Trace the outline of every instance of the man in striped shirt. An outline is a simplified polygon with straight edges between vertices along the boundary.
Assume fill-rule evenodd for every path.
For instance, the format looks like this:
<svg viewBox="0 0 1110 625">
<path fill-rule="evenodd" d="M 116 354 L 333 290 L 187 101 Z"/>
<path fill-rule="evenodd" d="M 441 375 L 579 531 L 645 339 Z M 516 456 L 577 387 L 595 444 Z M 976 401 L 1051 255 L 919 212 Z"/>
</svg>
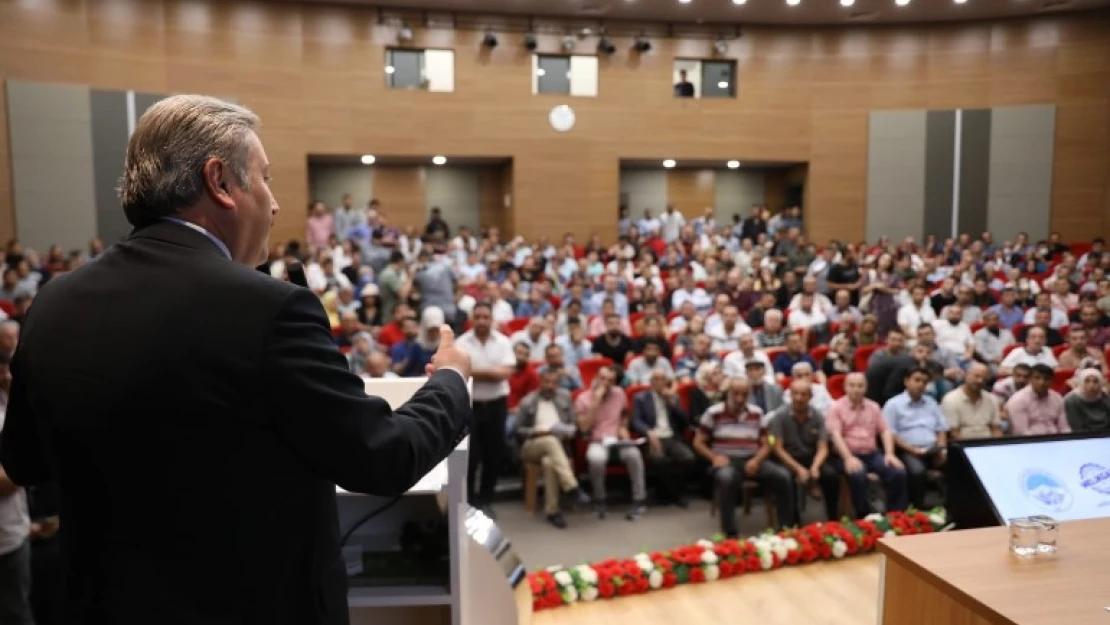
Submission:
<svg viewBox="0 0 1110 625">
<path fill-rule="evenodd" d="M 774 497 L 780 522 L 790 522 L 794 494 L 789 471 L 781 465 L 767 461 L 770 451 L 766 438 L 762 410 L 748 401 L 749 383 L 746 378 L 733 378 L 729 384 L 725 401 L 711 406 L 701 418 L 694 442 L 694 450 L 711 463 L 723 533 L 730 538 L 738 535 L 735 512 L 739 490 L 746 479 L 755 480 L 763 490 Z"/>
</svg>

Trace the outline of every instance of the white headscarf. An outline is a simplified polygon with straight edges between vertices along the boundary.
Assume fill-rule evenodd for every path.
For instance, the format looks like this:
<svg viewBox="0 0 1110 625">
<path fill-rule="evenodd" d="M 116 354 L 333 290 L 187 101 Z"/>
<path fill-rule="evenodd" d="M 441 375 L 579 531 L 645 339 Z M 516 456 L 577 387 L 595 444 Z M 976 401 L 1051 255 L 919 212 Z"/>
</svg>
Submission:
<svg viewBox="0 0 1110 625">
<path fill-rule="evenodd" d="M 425 350 L 434 351 L 438 349 L 439 340 L 437 333 L 435 340 L 429 340 L 428 335 L 431 329 L 437 329 L 444 324 L 445 314 L 439 307 L 433 306 L 428 306 L 423 312 L 421 317 L 420 330 L 417 339 L 418 344 Z"/>
</svg>

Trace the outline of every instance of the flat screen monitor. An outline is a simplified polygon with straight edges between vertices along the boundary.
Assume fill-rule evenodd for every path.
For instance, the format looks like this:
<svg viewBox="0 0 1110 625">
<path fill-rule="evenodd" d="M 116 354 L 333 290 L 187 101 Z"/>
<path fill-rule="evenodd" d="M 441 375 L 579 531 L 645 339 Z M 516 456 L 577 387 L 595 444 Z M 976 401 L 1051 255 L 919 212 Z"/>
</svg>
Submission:
<svg viewBox="0 0 1110 625">
<path fill-rule="evenodd" d="M 1110 516 L 1110 436 L 1066 435 L 1053 437 L 1012 438 L 954 443 L 950 459 L 950 486 L 956 486 L 949 503 L 955 522 L 962 527 L 1004 524 L 1011 518 L 1043 514 L 1062 520 L 1075 520 Z M 994 522 L 987 518 L 988 508 Z"/>
</svg>

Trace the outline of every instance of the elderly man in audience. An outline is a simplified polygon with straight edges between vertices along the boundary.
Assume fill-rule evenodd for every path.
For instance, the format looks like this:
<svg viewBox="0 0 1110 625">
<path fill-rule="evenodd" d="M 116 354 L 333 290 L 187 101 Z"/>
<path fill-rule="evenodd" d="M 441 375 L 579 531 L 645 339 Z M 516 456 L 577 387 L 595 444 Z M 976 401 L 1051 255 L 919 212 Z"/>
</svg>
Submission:
<svg viewBox="0 0 1110 625">
<path fill-rule="evenodd" d="M 728 305 L 721 314 L 721 323 L 714 326 L 707 331 L 712 341 L 711 349 L 716 352 L 734 350 L 738 348 L 738 341 L 740 337 L 751 333 L 751 328 L 741 321 L 739 312 L 736 306 Z"/>
<path fill-rule="evenodd" d="M 764 351 L 756 347 L 755 334 L 747 334 L 740 337 L 738 341 L 738 349 L 725 357 L 722 363 L 725 374 L 729 377 L 741 377 L 746 376 L 746 362 L 757 360 L 763 363 L 767 381 L 771 383 L 775 383 L 773 365 Z"/>
<path fill-rule="evenodd" d="M 544 363 L 538 372 L 542 377 L 544 372 L 550 370 L 557 373 L 559 387 L 571 392 L 580 389 L 583 385 L 580 373 L 577 367 L 568 367 L 565 361 L 563 350 L 559 345 L 549 344 L 546 348 L 544 354 Z"/>
<path fill-rule="evenodd" d="M 784 328 L 782 312 L 776 309 L 770 309 L 764 315 L 764 324 L 762 329 L 755 333 L 756 346 L 762 349 L 785 346 L 788 338 L 788 334 Z"/>
<path fill-rule="evenodd" d="M 906 468 L 910 500 L 916 508 L 924 508 L 927 469 L 940 468 L 946 461 L 946 443 L 949 426 L 936 401 L 924 392 L 931 377 L 930 372 L 921 366 L 908 371 L 904 379 L 905 391 L 889 400 L 883 407 L 883 414 L 894 436 L 899 456 Z"/>
<path fill-rule="evenodd" d="M 565 448 L 565 443 L 571 439 L 577 431 L 577 427 L 570 395 L 565 389 L 559 387 L 559 373 L 550 368 L 541 375 L 539 388 L 525 396 L 517 408 L 516 433 L 521 442 L 520 458 L 524 462 L 542 466 L 545 498 L 544 510 L 547 522 L 560 529 L 567 527 L 567 523 L 560 507 L 560 494 L 572 495 L 579 505 L 588 505 L 591 499 L 579 486 Z"/>
<path fill-rule="evenodd" d="M 373 339 L 369 333 L 365 332 L 361 332 L 354 337 L 354 343 L 350 351 L 347 355 L 348 364 L 351 371 L 357 375 L 364 375 L 367 367 L 369 357 L 374 351 Z"/>
<path fill-rule="evenodd" d="M 904 510 L 908 504 L 907 495 L 907 478 L 903 463 L 897 458 L 894 437 L 877 403 L 866 398 L 866 378 L 860 373 L 848 374 L 845 383 L 845 396 L 835 401 L 826 414 L 825 421 L 836 454 L 831 460 L 833 467 L 847 477 L 856 517 L 862 517 L 872 512 L 868 496 L 867 473 L 874 473 L 878 475 L 886 493 L 886 505 L 889 510 Z M 877 441 L 881 439 L 883 449 L 879 450 Z"/>
<path fill-rule="evenodd" d="M 937 386 L 942 390 L 942 394 L 962 382 L 964 374 L 963 366 L 965 362 L 966 352 L 954 352 L 937 344 L 935 326 L 922 324 L 918 329 L 917 343 L 929 349 L 929 360 L 937 365 L 941 372 L 941 377 L 935 380 Z"/>
<path fill-rule="evenodd" d="M 1105 433 L 1110 432 L 1110 397 L 1107 393 L 1106 382 L 1101 372 L 1096 369 L 1083 369 L 1076 374 L 1077 388 L 1065 397 L 1064 404 L 1067 421 L 1072 432 L 1080 433 L 1101 432 Z"/>
<path fill-rule="evenodd" d="M 851 295 L 847 290 L 841 289 L 835 292 L 833 306 L 826 314 L 830 322 L 841 323 L 848 321 L 857 324 L 862 321 L 863 315 L 859 309 L 851 304 Z"/>
<path fill-rule="evenodd" d="M 809 383 L 809 406 L 817 411 L 823 417 L 832 403 L 833 399 L 824 385 L 816 379 L 814 368 L 809 363 L 799 362 L 791 368 L 791 378 L 795 380 L 801 380 Z M 788 407 L 791 403 L 793 394 L 788 392 L 785 396 L 785 402 Z"/>
<path fill-rule="evenodd" d="M 385 379 L 399 377 L 389 369 L 391 364 L 388 356 L 379 351 L 374 351 L 368 356 L 365 367 L 361 374 L 363 378 L 372 379 Z"/>
<path fill-rule="evenodd" d="M 774 499 L 780 523 L 789 523 L 792 518 L 796 495 L 789 471 L 779 464 L 767 462 L 771 451 L 764 434 L 762 410 L 749 403 L 749 385 L 747 380 L 739 378 L 730 380 L 724 401 L 710 407 L 701 418 L 694 438 L 694 450 L 711 464 L 720 516 L 722 532 L 729 537 L 736 537 L 738 533 L 735 510 L 740 489 L 745 479 L 753 479 Z"/>
<path fill-rule="evenodd" d="M 810 403 L 812 385 L 807 379 L 795 378 L 788 390 L 790 402 L 769 414 L 768 443 L 772 450 L 774 460 L 788 469 L 793 482 L 792 489 L 808 487 L 810 494 L 821 495 L 825 504 L 827 519 L 838 520 L 839 487 L 840 481 L 839 474 L 827 461 L 829 454 L 828 436 L 823 413 Z M 793 525 L 801 525 L 800 511 L 795 504 L 792 511 L 793 516 L 782 523 Z"/>
<path fill-rule="evenodd" d="M 1043 364 L 1036 364 L 1031 366 L 1028 386 L 1014 393 L 1006 403 L 1006 410 L 1010 418 L 1012 435 L 1020 436 L 1070 433 L 1070 429 L 1064 408 L 1064 401 L 1060 394 L 1050 388 L 1055 374 L 1050 366 Z"/>
<path fill-rule="evenodd" d="M 1046 290 L 1039 293 L 1035 296 L 1035 306 L 1026 311 L 1023 321 L 1026 325 L 1032 325 L 1037 323 L 1036 318 L 1037 311 L 1046 311 L 1049 315 L 1049 326 L 1055 329 L 1058 329 L 1068 325 L 1068 319 L 1066 311 L 1054 308 L 1053 309 L 1050 291 Z"/>
<path fill-rule="evenodd" d="M 1043 330 L 1045 336 L 1044 341 L 1044 345 L 1051 348 L 1064 344 L 1066 342 L 1061 329 L 1050 326 L 1050 312 L 1046 310 L 1039 310 L 1035 312 L 1034 320 L 1034 324 L 1022 327 L 1015 334 L 1016 341 L 1022 343 L 1026 342 L 1029 332 L 1034 328 L 1039 328 Z"/>
<path fill-rule="evenodd" d="M 990 374 L 989 366 L 981 363 L 975 363 L 969 368 L 963 384 L 945 395 L 941 403 L 941 410 L 947 422 L 951 439 L 970 439 L 1002 436 L 1001 426 L 1000 409 L 997 399 L 984 389 Z"/>
<path fill-rule="evenodd" d="M 829 321 L 825 313 L 816 306 L 814 298 L 811 294 L 803 293 L 798 308 L 792 310 L 788 324 L 790 328 L 801 333 L 805 344 L 810 344 L 809 337 L 819 337 L 827 335 Z"/>
<path fill-rule="evenodd" d="M 988 366 L 992 375 L 996 374 L 1004 357 L 1003 352 L 1007 346 L 1014 344 L 1015 340 L 1010 330 L 1002 326 L 999 314 L 995 309 L 988 309 L 982 316 L 984 326 L 974 333 L 973 338 L 976 359 Z"/>
<path fill-rule="evenodd" d="M 1064 369 L 1073 369 L 1096 368 L 1102 371 L 1106 371 L 1106 359 L 1103 351 L 1097 348 L 1089 346 L 1087 339 L 1087 331 L 1081 326 L 1077 325 L 1068 328 L 1068 348 L 1057 356 L 1058 366 Z"/>
<path fill-rule="evenodd" d="M 765 364 L 762 360 L 754 359 L 745 363 L 744 371 L 741 375 L 729 377 L 745 377 L 749 382 L 749 402 L 762 410 L 764 414 L 768 414 L 782 406 L 785 402 L 783 389 L 776 381 L 768 377 Z"/>
<path fill-rule="evenodd" d="M 417 377 L 425 375 L 425 367 L 429 363 L 434 352 L 424 348 L 420 340 L 421 327 L 413 317 L 407 317 L 401 320 L 401 326 L 404 337 L 402 341 L 394 344 L 390 350 L 393 372 L 400 377 Z"/>
<path fill-rule="evenodd" d="M 803 298 L 807 295 L 812 296 L 812 309 L 819 313 L 826 318 L 834 310 L 834 305 L 828 296 L 818 290 L 818 281 L 816 277 L 812 275 L 807 275 L 802 280 L 802 290 L 793 296 L 789 302 L 787 307 L 791 312 L 792 319 L 795 311 L 804 308 L 803 303 Z"/>
<path fill-rule="evenodd" d="M 762 291 L 752 308 L 748 311 L 745 319 L 748 325 L 753 328 L 765 327 L 765 321 L 766 313 L 775 309 L 776 299 L 775 295 L 773 291 Z"/>
<path fill-rule="evenodd" d="M 604 367 L 598 371 L 591 388 L 579 396 L 575 405 L 580 430 L 587 433 L 590 441 L 586 456 L 596 512 L 599 518 L 605 518 L 607 511 L 605 481 L 606 467 L 614 455 L 626 466 L 632 485 L 633 504 L 626 514 L 626 519 L 634 520 L 646 513 L 646 493 L 644 460 L 638 447 L 633 443 L 628 425 L 627 400 L 625 393 L 617 384 L 616 370 L 612 367 Z"/>
<path fill-rule="evenodd" d="M 693 380 L 700 365 L 706 362 L 717 362 L 718 358 L 711 348 L 712 341 L 707 334 L 697 334 L 693 340 L 693 347 L 678 360 L 676 368 L 676 376 L 679 382 L 687 382 Z"/>
<path fill-rule="evenodd" d="M 1058 363 L 1051 350 L 1045 347 L 1045 330 L 1038 326 L 1032 326 L 1027 333 L 1024 345 L 1011 351 L 1005 356 L 1000 364 L 998 372 L 1000 376 L 1009 376 L 1016 365 L 1023 364 L 1030 366 L 1043 365 L 1051 370 L 1057 367 Z"/>
<path fill-rule="evenodd" d="M 632 359 L 625 372 L 625 376 L 629 384 L 649 384 L 653 371 L 658 370 L 665 372 L 668 376 L 673 377 L 674 373 L 671 363 L 663 355 L 663 339 L 649 338 L 643 341 L 642 346 L 643 351 L 641 355 Z"/>
<path fill-rule="evenodd" d="M 652 373 L 650 379 L 651 388 L 634 396 L 630 432 L 638 438 L 647 438 L 648 461 L 658 469 L 659 498 L 663 504 L 672 503 L 685 509 L 689 504 L 683 492 L 684 483 L 694 463 L 694 454 L 683 438 L 690 422 L 679 401 L 675 381 L 664 371 L 656 369 Z"/>
</svg>

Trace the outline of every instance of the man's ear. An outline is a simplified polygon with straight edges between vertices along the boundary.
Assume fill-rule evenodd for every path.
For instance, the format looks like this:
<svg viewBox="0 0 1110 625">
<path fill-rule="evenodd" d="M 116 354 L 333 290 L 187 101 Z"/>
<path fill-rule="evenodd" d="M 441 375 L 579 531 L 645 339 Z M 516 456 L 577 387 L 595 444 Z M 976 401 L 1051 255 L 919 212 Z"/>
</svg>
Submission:
<svg viewBox="0 0 1110 625">
<path fill-rule="evenodd" d="M 204 163 L 203 174 L 206 191 L 215 203 L 226 210 L 235 208 L 235 202 L 229 191 L 229 181 L 232 173 L 221 159 L 211 158 Z"/>
</svg>

